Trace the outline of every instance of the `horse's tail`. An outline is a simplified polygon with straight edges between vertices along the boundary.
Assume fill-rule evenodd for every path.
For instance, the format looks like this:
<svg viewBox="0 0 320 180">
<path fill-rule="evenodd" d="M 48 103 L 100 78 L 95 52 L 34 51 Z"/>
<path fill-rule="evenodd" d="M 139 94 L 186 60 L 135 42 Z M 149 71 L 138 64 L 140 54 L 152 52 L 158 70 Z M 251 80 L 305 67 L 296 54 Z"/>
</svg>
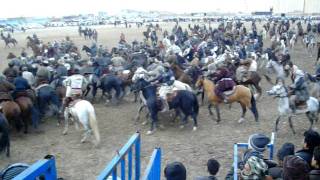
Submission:
<svg viewBox="0 0 320 180">
<path fill-rule="evenodd" d="M 1 121 L 3 122 L 0 122 L 0 127 L 3 129 L 1 138 L 0 139 L 0 152 L 4 151 L 7 148 L 5 147 L 9 148 L 10 144 L 9 133 L 9 128 L 5 121 Z M 8 154 L 10 152 L 7 152 L 7 156 Z"/>
<path fill-rule="evenodd" d="M 255 118 L 255 121 L 258 121 L 259 117 L 259 115 L 256 104 L 256 101 L 253 94 L 251 96 L 251 105 L 250 109 L 252 112 Z"/>
<path fill-rule="evenodd" d="M 199 105 L 198 100 L 196 95 L 194 93 L 194 100 L 193 105 L 194 111 L 198 116 L 199 112 Z"/>
<path fill-rule="evenodd" d="M 95 112 L 93 106 L 91 106 L 88 110 L 89 116 L 89 120 L 90 126 L 96 139 L 97 143 L 97 146 L 100 142 L 100 136 L 97 122 Z"/>
</svg>

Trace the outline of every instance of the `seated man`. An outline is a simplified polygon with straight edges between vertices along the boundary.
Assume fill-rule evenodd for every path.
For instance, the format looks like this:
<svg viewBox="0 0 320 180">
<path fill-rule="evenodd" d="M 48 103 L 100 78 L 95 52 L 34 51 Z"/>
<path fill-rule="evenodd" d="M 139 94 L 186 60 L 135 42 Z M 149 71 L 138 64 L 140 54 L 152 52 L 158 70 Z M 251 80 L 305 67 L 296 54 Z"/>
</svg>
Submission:
<svg viewBox="0 0 320 180">
<path fill-rule="evenodd" d="M 313 153 L 312 164 L 311 163 L 313 170 L 309 172 L 309 180 L 316 180 L 320 179 L 320 146 L 318 146 L 314 149 Z"/>
<path fill-rule="evenodd" d="M 3 101 L 13 100 L 12 99 L 10 92 L 14 90 L 15 88 L 15 86 L 11 83 L 10 82 L 3 78 L 1 78 L 0 81 L 0 104 Z"/>
<path fill-rule="evenodd" d="M 285 158 L 283 164 L 283 179 L 286 180 L 309 180 L 309 174 L 310 168 L 306 161 L 299 157 L 298 156 L 290 155 Z"/>
<path fill-rule="evenodd" d="M 278 178 L 282 178 L 283 170 L 283 161 L 285 157 L 290 155 L 294 155 L 294 145 L 291 143 L 286 143 L 282 145 L 282 147 L 278 150 L 277 155 L 278 161 L 278 165 L 275 167 L 269 168 L 269 174 L 272 178 L 276 179 Z"/>
<path fill-rule="evenodd" d="M 320 136 L 318 132 L 311 130 L 309 130 L 304 133 L 304 142 L 303 147 L 301 150 L 297 151 L 295 155 L 303 159 L 311 166 L 312 159 L 314 148 L 320 145 Z"/>
<path fill-rule="evenodd" d="M 220 166 L 219 162 L 213 158 L 211 159 L 209 159 L 207 163 L 207 169 L 210 174 L 210 176 L 202 177 L 196 177 L 195 180 L 217 180 L 217 178 L 215 177 L 217 174 L 219 170 Z"/>
<path fill-rule="evenodd" d="M 215 91 L 214 93 L 222 100 L 226 103 L 228 103 L 228 97 L 223 93 L 226 91 L 233 90 L 233 89 L 236 84 L 230 77 L 230 75 L 229 71 L 225 68 L 220 68 L 214 75 L 214 82 L 216 85 Z"/>
<path fill-rule="evenodd" d="M 297 105 L 305 104 L 306 102 L 309 98 L 309 94 L 307 86 L 304 79 L 304 73 L 300 70 L 296 70 L 294 74 L 294 84 L 290 85 L 289 87 L 291 92 L 290 101 L 290 105 L 292 109 L 293 112 L 297 111 L 296 110 Z"/>
<path fill-rule="evenodd" d="M 185 180 L 187 179 L 186 170 L 185 166 L 180 162 L 172 162 L 174 163 L 167 164 L 167 165 L 164 170 L 164 175 L 166 179 L 167 180 Z"/>
</svg>

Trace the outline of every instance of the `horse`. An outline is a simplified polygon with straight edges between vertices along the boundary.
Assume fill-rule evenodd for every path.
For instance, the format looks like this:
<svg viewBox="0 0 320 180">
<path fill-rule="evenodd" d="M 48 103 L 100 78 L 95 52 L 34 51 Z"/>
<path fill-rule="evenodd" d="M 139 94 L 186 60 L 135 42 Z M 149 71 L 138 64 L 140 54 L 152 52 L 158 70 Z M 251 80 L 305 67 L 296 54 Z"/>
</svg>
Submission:
<svg viewBox="0 0 320 180">
<path fill-rule="evenodd" d="M 168 99 L 169 109 L 176 109 L 178 114 L 180 114 L 180 110 L 183 112 L 184 116 L 182 120 L 182 124 L 181 127 L 182 129 L 187 122 L 188 115 L 192 117 L 194 122 L 193 127 L 193 131 L 197 130 L 197 116 L 199 112 L 199 106 L 197 98 L 197 96 L 193 93 L 187 90 L 178 90 L 172 93 L 174 95 L 169 95 Z"/>
<path fill-rule="evenodd" d="M 83 126 L 85 131 L 84 136 L 81 140 L 81 143 L 84 143 L 89 136 L 93 132 L 96 142 L 94 142 L 94 146 L 98 146 L 100 142 L 100 135 L 98 127 L 98 123 L 97 123 L 95 111 L 93 106 L 89 101 L 83 100 L 75 100 L 74 104 L 69 107 L 65 108 L 64 114 L 65 124 L 65 128 L 63 132 L 64 135 L 66 135 L 68 131 L 69 123 L 69 118 L 70 116 L 71 120 L 75 121 L 75 125 L 76 129 L 79 129 L 79 121 Z"/>
<path fill-rule="evenodd" d="M 288 92 L 283 82 L 279 81 L 275 86 L 273 86 L 271 90 L 267 91 L 268 95 L 273 96 L 279 98 L 278 104 L 278 108 L 279 114 L 276 120 L 275 127 L 275 131 L 279 130 L 278 129 L 278 124 L 282 117 L 288 116 L 289 125 L 292 130 L 293 134 L 295 134 L 295 131 L 293 127 L 292 120 L 292 116 L 305 113 L 310 122 L 310 129 L 312 128 L 313 124 L 314 121 L 318 121 L 318 114 L 320 106 L 319 105 L 319 101 L 315 98 L 310 96 L 306 103 L 307 105 L 306 109 L 297 109 L 295 113 L 294 114 L 291 108 L 290 109 L 289 101 Z"/>
<path fill-rule="evenodd" d="M 18 132 L 20 132 L 21 128 L 23 127 L 23 123 L 21 117 L 21 111 L 19 106 L 16 102 L 12 101 L 5 101 L 1 103 L 1 110 L 3 114 L 8 121 L 9 124 L 13 124 Z"/>
<path fill-rule="evenodd" d="M 89 46 L 84 45 L 83 44 L 82 51 L 84 51 L 88 54 L 92 54 L 92 52 L 91 48 L 87 47 Z"/>
<path fill-rule="evenodd" d="M 6 151 L 6 156 L 9 157 L 10 157 L 10 145 L 9 130 L 9 126 L 7 121 L 2 113 L 0 113 L 0 131 L 1 135 L 0 140 L 0 153 L 4 151 Z"/>
<path fill-rule="evenodd" d="M 37 44 L 35 44 L 31 38 L 32 37 L 27 38 L 30 40 L 27 42 L 27 48 L 31 48 L 33 52 L 33 54 L 36 58 L 36 56 L 40 56 L 41 54 L 41 50 Z"/>
<path fill-rule="evenodd" d="M 46 112 L 45 111 L 49 109 L 51 107 L 54 114 L 58 115 L 60 113 L 58 113 L 61 106 L 61 101 L 59 101 L 59 97 L 57 96 L 56 92 L 53 87 L 52 87 L 48 84 L 41 84 L 37 89 L 37 101 L 40 112 L 41 117 L 44 117 Z"/>
<path fill-rule="evenodd" d="M 171 68 L 174 73 L 175 79 L 176 79 L 184 83 L 191 85 L 193 84 L 192 81 L 193 83 L 193 78 L 191 77 L 182 70 L 177 64 L 173 63 L 172 65 L 171 63 Z"/>
<path fill-rule="evenodd" d="M 5 37 L 1 32 L 1 37 L 4 41 L 5 43 L 5 47 L 10 47 L 9 44 L 13 44 L 15 46 L 17 45 L 15 44 L 18 44 L 17 40 L 15 38 L 9 37 Z"/>
<path fill-rule="evenodd" d="M 238 81 L 236 82 L 240 85 L 243 85 L 248 87 L 251 88 L 253 86 L 257 92 L 257 94 L 255 94 L 255 98 L 260 97 L 262 93 L 262 89 L 260 85 L 261 78 L 258 72 L 254 71 L 250 71 L 247 79 L 244 81 Z"/>
<path fill-rule="evenodd" d="M 15 101 L 19 106 L 21 111 L 21 117 L 23 121 L 24 125 L 24 133 L 28 133 L 28 124 L 31 122 L 33 109 L 33 104 L 31 98 L 24 96 L 20 96 L 16 98 Z"/>
<path fill-rule="evenodd" d="M 228 102 L 230 103 L 237 102 L 241 105 L 242 111 L 241 117 L 238 122 L 240 123 L 244 121 L 244 118 L 246 113 L 246 109 L 249 108 L 252 112 L 254 116 L 256 122 L 258 122 L 259 118 L 258 110 L 257 109 L 256 105 L 256 101 L 253 95 L 253 93 L 251 93 L 250 89 L 242 85 L 238 85 L 234 87 L 233 93 L 228 95 Z M 196 83 L 196 87 L 201 88 L 203 87 L 204 90 L 207 95 L 209 103 L 208 107 L 209 113 L 212 117 L 213 113 L 211 110 L 212 105 L 214 105 L 216 109 L 217 117 L 217 123 L 219 123 L 221 119 L 220 116 L 219 103 L 220 105 L 223 101 L 214 93 L 215 88 L 215 84 L 211 81 L 208 79 L 204 77 L 200 77 Z M 226 91 L 225 94 L 227 94 Z"/>
<path fill-rule="evenodd" d="M 267 72 L 268 74 L 275 73 L 276 75 L 276 80 L 280 79 L 283 80 L 285 79 L 285 74 L 286 76 L 285 70 L 282 64 L 279 63 L 273 60 L 269 60 L 266 66 Z M 264 74 L 264 75 L 266 79 L 270 84 L 274 85 L 274 84 L 271 79 L 267 74 Z"/>
<path fill-rule="evenodd" d="M 108 93 L 107 97 L 109 98 L 107 99 L 112 99 L 111 91 L 113 88 L 116 92 L 114 99 L 113 97 L 113 101 L 116 105 L 119 101 L 124 95 L 123 80 L 119 77 L 115 75 L 111 74 L 109 74 L 102 77 L 101 76 L 100 82 L 100 86 L 98 86 L 102 89 L 102 93 L 104 96 L 106 92 Z"/>
<path fill-rule="evenodd" d="M 289 42 L 290 48 L 293 49 L 297 40 L 297 38 L 296 34 L 293 34 L 293 35 Z"/>
</svg>

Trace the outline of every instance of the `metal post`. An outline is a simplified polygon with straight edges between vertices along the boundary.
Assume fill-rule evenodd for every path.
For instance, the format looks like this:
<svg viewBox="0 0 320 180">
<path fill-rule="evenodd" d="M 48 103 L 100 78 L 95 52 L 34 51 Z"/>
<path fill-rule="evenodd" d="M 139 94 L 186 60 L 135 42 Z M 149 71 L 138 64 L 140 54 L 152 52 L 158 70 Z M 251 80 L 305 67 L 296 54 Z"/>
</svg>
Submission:
<svg viewBox="0 0 320 180">
<path fill-rule="evenodd" d="M 140 134 L 137 140 L 136 139 L 135 148 L 135 180 L 139 180 L 140 178 L 140 149 L 141 151 L 140 146 L 141 141 L 140 136 L 141 138 Z"/>
<path fill-rule="evenodd" d="M 238 146 L 235 142 L 234 147 L 234 158 L 233 156 L 234 162 L 234 180 L 238 180 L 237 174 L 238 175 L 237 173 L 238 169 Z"/>
</svg>

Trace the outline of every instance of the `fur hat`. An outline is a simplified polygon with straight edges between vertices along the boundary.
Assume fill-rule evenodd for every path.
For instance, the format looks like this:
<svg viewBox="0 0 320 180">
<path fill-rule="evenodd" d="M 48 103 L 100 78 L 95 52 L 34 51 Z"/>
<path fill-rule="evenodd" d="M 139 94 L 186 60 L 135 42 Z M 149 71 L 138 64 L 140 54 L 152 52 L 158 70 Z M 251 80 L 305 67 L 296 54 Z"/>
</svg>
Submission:
<svg viewBox="0 0 320 180">
<path fill-rule="evenodd" d="M 186 169 L 184 165 L 180 162 L 174 162 L 167 165 L 164 170 L 164 174 L 167 180 L 186 180 Z"/>
<path fill-rule="evenodd" d="M 283 167 L 283 178 L 287 180 L 307 180 L 308 178 L 308 173 L 310 170 L 310 168 L 306 161 L 301 158 L 297 156 L 296 156 L 291 155 L 284 158 Z"/>
<path fill-rule="evenodd" d="M 266 136 L 262 134 L 254 134 L 250 136 L 249 139 L 248 143 L 250 148 L 256 151 L 263 152 L 270 141 L 270 139 Z"/>
</svg>

